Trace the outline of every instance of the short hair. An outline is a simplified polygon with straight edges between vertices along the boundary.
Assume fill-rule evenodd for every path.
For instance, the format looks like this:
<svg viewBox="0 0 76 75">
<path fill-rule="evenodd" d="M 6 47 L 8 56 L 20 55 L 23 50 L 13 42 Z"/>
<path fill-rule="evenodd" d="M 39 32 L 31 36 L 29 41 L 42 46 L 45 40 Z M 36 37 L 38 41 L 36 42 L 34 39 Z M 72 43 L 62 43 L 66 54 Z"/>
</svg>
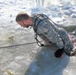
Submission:
<svg viewBox="0 0 76 75">
<path fill-rule="evenodd" d="M 16 21 L 20 21 L 29 19 L 31 17 L 26 13 L 19 13 L 16 17 Z"/>
</svg>

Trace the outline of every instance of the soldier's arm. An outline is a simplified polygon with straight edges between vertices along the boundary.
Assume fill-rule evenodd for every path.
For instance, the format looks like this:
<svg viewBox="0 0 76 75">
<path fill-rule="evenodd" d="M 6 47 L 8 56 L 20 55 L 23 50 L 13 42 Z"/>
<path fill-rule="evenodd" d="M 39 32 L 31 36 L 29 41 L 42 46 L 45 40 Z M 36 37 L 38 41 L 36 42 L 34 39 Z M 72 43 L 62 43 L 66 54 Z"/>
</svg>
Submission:
<svg viewBox="0 0 76 75">
<path fill-rule="evenodd" d="M 63 41 L 64 45 L 64 50 L 68 52 L 72 51 L 73 47 L 73 46 L 72 42 L 71 42 L 68 34 L 65 29 L 61 28 L 59 28 L 58 32 Z"/>
</svg>

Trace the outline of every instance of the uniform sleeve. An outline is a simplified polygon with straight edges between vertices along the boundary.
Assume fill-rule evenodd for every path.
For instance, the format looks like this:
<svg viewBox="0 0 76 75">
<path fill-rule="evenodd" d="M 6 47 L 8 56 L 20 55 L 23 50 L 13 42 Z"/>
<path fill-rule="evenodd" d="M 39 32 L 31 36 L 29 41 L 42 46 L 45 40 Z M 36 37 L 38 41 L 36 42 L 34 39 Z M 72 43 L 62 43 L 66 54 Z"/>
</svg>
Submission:
<svg viewBox="0 0 76 75">
<path fill-rule="evenodd" d="M 47 40 L 48 38 L 49 43 L 52 43 L 56 45 L 59 49 L 63 48 L 64 45 L 62 40 L 56 31 L 49 25 L 46 24 L 48 23 L 44 23 L 44 25 L 40 25 L 38 28 L 38 32 L 39 34 L 44 36 L 44 38 L 45 36 Z"/>
<path fill-rule="evenodd" d="M 68 52 L 71 52 L 73 48 L 73 46 L 72 42 L 71 42 L 69 37 L 68 34 L 65 29 L 61 28 L 59 30 L 59 34 L 61 37 L 64 43 L 64 50 Z"/>
</svg>

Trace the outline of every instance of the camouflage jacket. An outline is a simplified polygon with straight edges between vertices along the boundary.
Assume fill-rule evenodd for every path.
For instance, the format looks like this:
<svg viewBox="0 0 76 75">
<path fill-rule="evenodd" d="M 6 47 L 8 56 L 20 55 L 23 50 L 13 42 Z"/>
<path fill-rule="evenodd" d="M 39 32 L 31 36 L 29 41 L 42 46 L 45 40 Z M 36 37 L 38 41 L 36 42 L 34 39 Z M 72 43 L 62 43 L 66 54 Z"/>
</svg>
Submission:
<svg viewBox="0 0 76 75">
<path fill-rule="evenodd" d="M 73 46 L 70 40 L 67 32 L 65 32 L 67 31 L 57 25 L 50 19 L 45 15 L 43 14 L 36 14 L 38 15 L 34 15 L 32 16 L 34 24 L 33 23 L 33 28 L 36 34 L 37 33 L 42 39 L 46 40 L 50 45 L 52 43 L 53 44 L 60 49 L 64 48 L 65 50 L 70 51 L 72 50 Z"/>
</svg>

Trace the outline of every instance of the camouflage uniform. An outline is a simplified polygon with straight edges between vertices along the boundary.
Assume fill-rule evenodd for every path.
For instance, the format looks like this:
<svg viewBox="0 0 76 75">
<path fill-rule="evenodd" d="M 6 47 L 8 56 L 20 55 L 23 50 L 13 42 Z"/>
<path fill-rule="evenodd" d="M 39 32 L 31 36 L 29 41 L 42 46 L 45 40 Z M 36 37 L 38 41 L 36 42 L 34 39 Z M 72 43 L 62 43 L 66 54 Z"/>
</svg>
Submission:
<svg viewBox="0 0 76 75">
<path fill-rule="evenodd" d="M 36 33 L 43 39 L 47 42 L 49 43 L 47 44 L 53 44 L 55 48 L 56 47 L 57 49 L 61 49 L 64 48 L 65 52 L 69 52 L 68 53 L 72 51 L 73 47 L 73 46 L 66 31 L 62 28 L 57 25 L 50 19 L 44 15 L 38 14 L 36 15 L 34 15 L 32 16 L 34 24 L 33 23 L 33 28 Z"/>
</svg>

